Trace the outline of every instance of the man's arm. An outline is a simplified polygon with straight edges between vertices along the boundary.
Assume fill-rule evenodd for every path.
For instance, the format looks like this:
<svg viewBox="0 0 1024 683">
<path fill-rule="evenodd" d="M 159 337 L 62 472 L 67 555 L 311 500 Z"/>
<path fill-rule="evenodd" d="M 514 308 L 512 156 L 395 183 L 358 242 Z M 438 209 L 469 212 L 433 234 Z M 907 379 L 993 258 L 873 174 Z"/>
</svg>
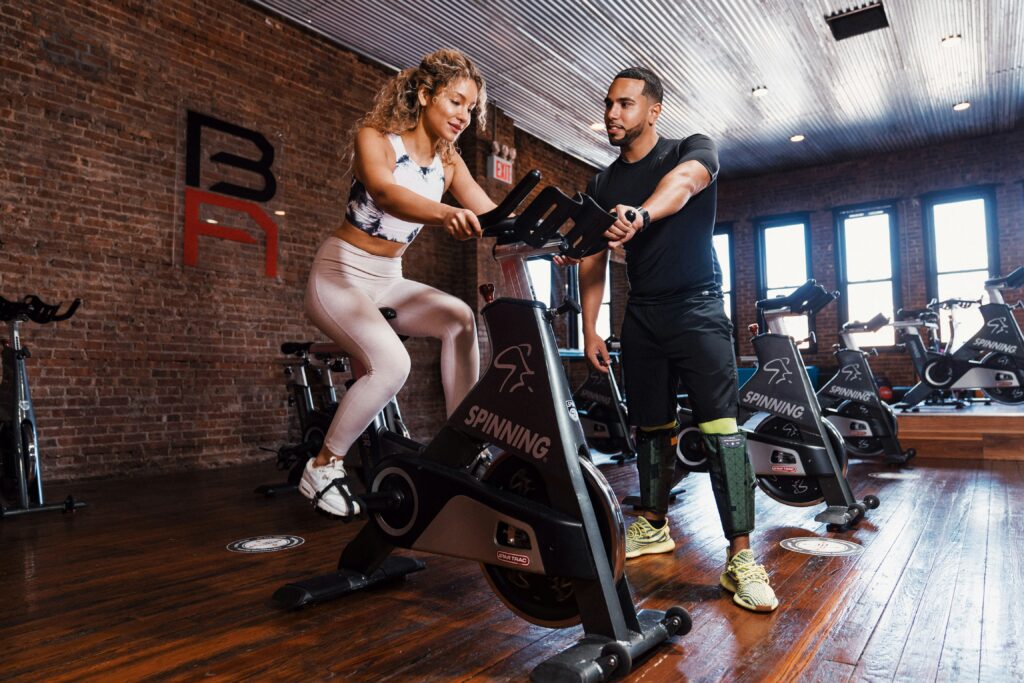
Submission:
<svg viewBox="0 0 1024 683">
<path fill-rule="evenodd" d="M 692 197 L 708 187 L 712 180 L 711 175 L 708 170 L 701 162 L 694 160 L 689 160 L 677 166 L 662 178 L 649 198 L 644 202 L 643 207 L 649 212 L 651 221 L 655 221 L 672 215 L 681 210 Z"/>
<path fill-rule="evenodd" d="M 712 139 L 704 135 L 693 135 L 679 146 L 679 163 L 661 179 L 654 191 L 641 205 L 648 212 L 651 222 L 671 216 L 681 210 L 691 198 L 708 187 L 717 175 L 719 167 L 717 147 Z M 610 246 L 618 246 L 630 240 L 643 226 L 642 217 L 638 215 L 632 222 L 625 220 L 626 210 L 639 207 L 618 206 L 615 211 L 620 217 L 609 231 L 609 238 L 613 240 Z"/>
</svg>

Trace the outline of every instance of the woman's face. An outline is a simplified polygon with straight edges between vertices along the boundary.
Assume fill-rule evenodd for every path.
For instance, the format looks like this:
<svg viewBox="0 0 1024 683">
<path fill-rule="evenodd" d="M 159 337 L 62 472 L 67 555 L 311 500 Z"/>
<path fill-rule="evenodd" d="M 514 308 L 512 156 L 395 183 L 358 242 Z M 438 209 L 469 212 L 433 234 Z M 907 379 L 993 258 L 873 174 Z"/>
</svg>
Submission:
<svg viewBox="0 0 1024 683">
<path fill-rule="evenodd" d="M 468 78 L 461 78 L 449 84 L 432 97 L 423 90 L 419 95 L 422 106 L 421 119 L 427 132 L 431 137 L 443 139 L 454 142 L 471 121 L 472 113 L 476 108 L 479 91 L 475 82 Z"/>
</svg>

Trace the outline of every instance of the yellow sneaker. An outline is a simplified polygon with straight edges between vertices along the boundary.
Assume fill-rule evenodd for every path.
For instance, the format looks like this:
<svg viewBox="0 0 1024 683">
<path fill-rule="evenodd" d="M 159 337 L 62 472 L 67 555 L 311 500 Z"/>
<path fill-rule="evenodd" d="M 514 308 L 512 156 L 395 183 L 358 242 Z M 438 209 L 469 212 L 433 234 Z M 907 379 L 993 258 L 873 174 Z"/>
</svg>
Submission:
<svg viewBox="0 0 1024 683">
<path fill-rule="evenodd" d="M 667 522 L 659 529 L 654 528 L 646 518 L 640 517 L 627 528 L 625 551 L 625 558 L 630 559 L 643 555 L 669 552 L 673 550 L 675 545 L 669 534 L 669 527 Z"/>
<path fill-rule="evenodd" d="M 762 564 L 756 564 L 753 552 L 748 549 L 739 552 L 729 560 L 727 551 L 727 565 L 720 577 L 721 586 L 734 594 L 733 599 L 736 604 L 748 610 L 760 612 L 771 612 L 778 607 L 778 600 L 770 584 L 768 575 Z"/>
</svg>

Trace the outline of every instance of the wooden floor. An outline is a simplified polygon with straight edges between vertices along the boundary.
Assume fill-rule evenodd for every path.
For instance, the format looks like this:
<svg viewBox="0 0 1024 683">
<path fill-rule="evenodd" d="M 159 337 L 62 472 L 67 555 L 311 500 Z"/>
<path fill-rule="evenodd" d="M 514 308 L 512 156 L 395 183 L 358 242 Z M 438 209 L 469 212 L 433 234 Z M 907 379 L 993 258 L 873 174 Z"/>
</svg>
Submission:
<svg viewBox="0 0 1024 683">
<path fill-rule="evenodd" d="M 56 513 L 0 520 L 2 590 L 0 679 L 21 681 L 148 680 L 525 680 L 532 666 L 577 639 L 579 629 L 556 632 L 527 624 L 511 615 L 490 593 L 476 564 L 428 556 L 428 568 L 399 586 L 295 613 L 274 610 L 268 598 L 280 583 L 332 569 L 341 543 L 356 531 L 313 514 L 296 493 L 276 500 L 252 496 L 252 487 L 275 474 L 269 462 L 266 467 L 110 482 L 77 483 L 72 490 L 90 505 L 73 516 Z M 778 542 L 789 537 L 826 535 L 809 510 L 780 506 L 758 493 L 759 530 L 753 541 L 783 604 L 773 615 L 752 614 L 735 607 L 716 584 L 726 551 L 706 476 L 692 475 L 671 519 L 677 544 L 676 553 L 631 561 L 627 571 L 637 604 L 662 609 L 679 603 L 691 611 L 695 628 L 638 664 L 629 681 L 795 680 L 818 681 L 1019 681 L 1024 679 L 1024 512 L 1024 463 L 1007 461 L 959 462 L 922 460 L 910 471 L 917 479 L 875 479 L 866 475 L 887 470 L 870 462 L 851 464 L 851 480 L 858 494 L 878 493 L 883 503 L 858 530 L 841 535 L 864 546 L 864 553 L 854 558 L 820 558 L 783 551 Z M 297 534 L 306 544 L 278 553 L 249 555 L 227 552 L 230 541 L 265 534 Z M 636 486 L 632 467 L 605 469 L 620 494 Z M 49 496 L 62 498 L 66 487 L 53 486 Z"/>
</svg>

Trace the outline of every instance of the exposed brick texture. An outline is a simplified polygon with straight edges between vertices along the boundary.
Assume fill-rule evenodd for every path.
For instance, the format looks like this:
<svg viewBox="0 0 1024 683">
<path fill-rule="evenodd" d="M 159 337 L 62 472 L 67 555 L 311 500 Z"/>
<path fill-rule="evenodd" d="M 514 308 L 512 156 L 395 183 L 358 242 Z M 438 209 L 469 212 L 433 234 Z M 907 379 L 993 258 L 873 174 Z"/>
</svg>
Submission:
<svg viewBox="0 0 1024 683">
<path fill-rule="evenodd" d="M 219 466 L 269 457 L 257 449 L 288 439 L 289 412 L 277 358 L 281 340 L 321 337 L 301 312 L 303 288 L 315 248 L 342 218 L 350 180 L 346 151 L 350 130 L 390 72 L 255 7 L 232 0 L 146 2 L 62 2 L 0 3 L 0 67 L 4 85 L 0 108 L 0 138 L 4 161 L 0 168 L 0 293 L 12 299 L 33 291 L 49 301 L 84 299 L 74 319 L 48 327 L 26 326 L 22 337 L 34 353 L 30 363 L 47 479 L 78 478 L 167 469 Z M 282 210 L 277 278 L 263 277 L 263 239 L 253 246 L 201 237 L 198 266 L 183 266 L 182 241 L 186 112 L 190 109 L 259 131 L 275 146 L 278 192 L 265 211 Z M 428 229 L 406 253 L 405 275 L 454 293 L 477 307 L 477 260 L 487 266 L 490 251 Z M 547 180 L 571 191 L 582 189 L 587 167 L 520 132 L 498 110 L 496 127 L 462 142 L 480 175 L 493 130 L 499 141 L 519 149 L 518 170 L 539 166 Z M 425 439 L 445 416 L 439 386 L 438 341 L 410 340 L 414 371 L 400 397 L 413 434 Z M 203 186 L 216 179 L 254 185 L 253 178 L 203 160 Z M 255 151 L 219 133 L 204 130 L 205 149 L 224 149 L 252 157 Z M 202 216 L 261 235 L 252 222 L 230 211 L 208 210 Z M 494 197 L 503 195 L 503 185 L 484 182 Z"/>
<path fill-rule="evenodd" d="M 756 321 L 752 303 L 757 297 L 754 246 L 754 225 L 758 216 L 808 212 L 811 224 L 811 275 L 829 289 L 837 288 L 833 208 L 883 200 L 893 200 L 896 209 L 902 306 L 919 309 L 927 303 L 922 195 L 933 192 L 991 184 L 995 189 L 1001 268 L 1004 274 L 1024 263 L 1024 129 L 1008 133 L 956 141 L 915 150 L 777 174 L 720 182 L 718 216 L 720 222 L 733 222 L 736 275 L 737 321 L 740 354 L 752 354 L 745 326 Z M 836 370 L 830 347 L 839 341 L 838 307 L 832 304 L 818 316 L 819 353 L 805 359 L 822 367 L 823 380 Z M 908 384 L 915 381 L 908 355 L 888 350 L 870 361 L 876 375 L 883 374 L 895 383 Z M 1009 294 L 1010 302 L 1021 296 L 1020 292 Z"/>
<path fill-rule="evenodd" d="M 210 467 L 267 459 L 257 448 L 287 441 L 290 417 L 277 360 L 281 340 L 321 337 L 302 314 L 302 293 L 315 248 L 342 218 L 351 177 L 345 152 L 352 127 L 390 71 L 238 0 L 86 1 L 39 0 L 31 3 L 0 2 L 0 293 L 9 298 L 35 293 L 50 301 L 84 299 L 79 313 L 66 323 L 24 327 L 47 479 L 93 477 L 159 470 Z M 734 221 L 740 329 L 752 318 L 748 304 L 754 299 L 752 217 L 798 210 L 811 212 L 815 278 L 835 286 L 831 207 L 880 198 L 898 198 L 905 306 L 923 303 L 920 211 L 916 198 L 921 192 L 986 183 L 996 184 L 1004 270 L 1024 261 L 1021 233 L 1024 133 L 1020 132 L 779 175 L 721 182 L 720 219 Z M 184 266 L 182 242 L 186 112 L 190 109 L 259 131 L 275 146 L 278 192 L 264 210 L 288 212 L 274 218 L 280 230 L 277 278 L 263 276 L 264 243 L 253 223 L 231 212 L 211 210 L 203 215 L 258 236 L 255 246 L 202 237 L 197 267 Z M 534 167 L 567 192 L 582 190 L 593 169 L 516 129 L 513 122 L 496 108 L 485 131 L 467 133 L 460 143 L 470 168 L 495 199 L 508 188 L 482 176 L 492 137 L 517 149 L 516 175 Z M 488 246 L 455 242 L 438 230 L 427 229 L 405 255 L 405 275 L 453 293 L 480 309 L 476 285 L 496 278 Z M 436 341 L 410 340 L 414 371 L 400 397 L 413 434 L 426 439 L 443 420 Z M 251 184 L 253 177 L 204 161 L 203 184 L 224 179 Z M 621 320 L 625 287 L 623 266 L 615 265 L 613 319 Z M 207 131 L 209 147 L 252 156 L 251 148 Z M 834 311 L 818 324 L 824 350 L 836 339 Z M 892 359 L 893 375 L 904 359 Z"/>
</svg>

